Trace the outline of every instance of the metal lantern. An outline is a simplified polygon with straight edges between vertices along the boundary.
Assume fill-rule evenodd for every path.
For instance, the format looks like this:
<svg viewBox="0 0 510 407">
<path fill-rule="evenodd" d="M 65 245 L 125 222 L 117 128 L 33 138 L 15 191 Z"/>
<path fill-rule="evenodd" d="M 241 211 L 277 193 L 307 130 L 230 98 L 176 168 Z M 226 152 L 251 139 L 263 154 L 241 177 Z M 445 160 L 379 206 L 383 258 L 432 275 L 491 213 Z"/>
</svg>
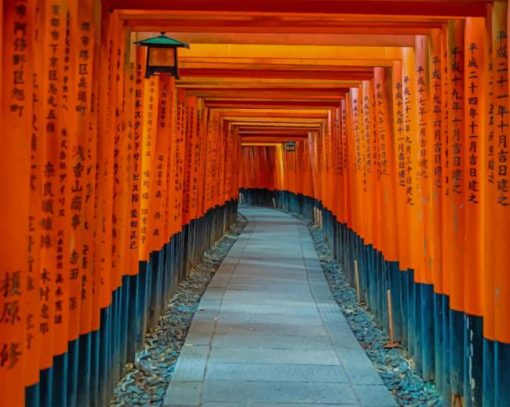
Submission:
<svg viewBox="0 0 510 407">
<path fill-rule="evenodd" d="M 166 73 L 179 79 L 178 72 L 178 65 L 177 48 L 189 48 L 189 44 L 177 40 L 166 36 L 163 31 L 160 36 L 150 38 L 135 42 L 136 45 L 147 47 L 146 73 L 145 77 L 149 78 L 153 75 L 160 73 Z"/>
<path fill-rule="evenodd" d="M 288 152 L 295 152 L 296 150 L 296 143 L 294 142 L 287 142 L 285 145 L 285 151 Z"/>
</svg>

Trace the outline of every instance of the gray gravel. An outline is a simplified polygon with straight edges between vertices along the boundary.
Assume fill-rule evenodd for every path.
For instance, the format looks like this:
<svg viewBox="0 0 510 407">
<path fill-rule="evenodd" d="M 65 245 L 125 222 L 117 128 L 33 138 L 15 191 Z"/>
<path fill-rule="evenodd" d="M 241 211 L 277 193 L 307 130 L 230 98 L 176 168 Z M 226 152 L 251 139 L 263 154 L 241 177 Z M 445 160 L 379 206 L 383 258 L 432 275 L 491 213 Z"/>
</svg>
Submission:
<svg viewBox="0 0 510 407">
<path fill-rule="evenodd" d="M 242 215 L 238 215 L 237 222 L 228 233 L 204 254 L 203 260 L 191 272 L 189 278 L 180 284 L 176 293 L 168 305 L 163 316 L 161 316 L 158 325 L 146 333 L 144 347 L 136 354 L 135 363 L 127 365 L 127 374 L 117 383 L 110 406 L 150 405 L 161 406 L 177 360 L 200 300 L 212 277 L 246 225 L 247 221 Z"/>
<path fill-rule="evenodd" d="M 385 349 L 384 346 L 390 339 L 375 319 L 374 315 L 363 306 L 358 303 L 355 290 L 350 286 L 342 270 L 342 266 L 334 259 L 332 252 L 324 241 L 322 233 L 319 228 L 312 226 L 309 222 L 309 229 L 324 272 L 332 293 L 355 335 L 381 377 L 386 387 L 391 391 L 400 406 L 443 406 L 443 401 L 434 384 L 425 381 L 414 372 L 412 360 L 403 348 Z M 296 216 L 303 220 L 302 216 Z"/>
</svg>

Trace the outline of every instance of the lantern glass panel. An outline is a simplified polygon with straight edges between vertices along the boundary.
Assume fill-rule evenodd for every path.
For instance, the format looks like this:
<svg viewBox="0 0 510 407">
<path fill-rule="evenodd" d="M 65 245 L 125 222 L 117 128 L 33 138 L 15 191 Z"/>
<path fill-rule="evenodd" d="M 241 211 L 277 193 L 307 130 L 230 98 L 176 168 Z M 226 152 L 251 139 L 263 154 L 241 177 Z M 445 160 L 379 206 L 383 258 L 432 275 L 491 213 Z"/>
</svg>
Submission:
<svg viewBox="0 0 510 407">
<path fill-rule="evenodd" d="M 175 48 L 158 48 L 150 47 L 149 50 L 149 65 L 157 67 L 171 67 L 175 66 Z"/>
</svg>

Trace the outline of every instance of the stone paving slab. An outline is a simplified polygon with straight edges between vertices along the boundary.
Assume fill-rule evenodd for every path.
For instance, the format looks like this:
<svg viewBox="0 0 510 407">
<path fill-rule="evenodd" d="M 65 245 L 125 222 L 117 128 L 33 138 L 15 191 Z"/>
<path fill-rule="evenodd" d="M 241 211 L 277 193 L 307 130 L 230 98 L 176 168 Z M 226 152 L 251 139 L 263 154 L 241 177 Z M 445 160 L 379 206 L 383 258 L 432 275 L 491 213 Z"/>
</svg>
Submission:
<svg viewBox="0 0 510 407">
<path fill-rule="evenodd" d="M 330 345 L 330 339 L 326 336 L 297 336 L 275 335 L 262 335 L 255 334 L 251 335 L 215 335 L 213 341 L 213 346 L 216 348 L 230 348 L 234 347 L 257 348 L 282 349 L 316 349 L 320 346 L 327 347 Z"/>
<path fill-rule="evenodd" d="M 305 325 L 305 326 L 293 324 L 290 320 L 285 324 L 281 324 L 253 323 L 249 325 L 236 323 L 229 323 L 225 322 L 217 323 L 215 333 L 217 335 L 227 335 L 238 334 L 249 335 L 256 334 L 269 335 L 273 334 L 277 335 L 312 336 L 327 336 L 327 332 L 318 325 L 314 326 Z"/>
<path fill-rule="evenodd" d="M 265 403 L 277 402 L 284 403 L 324 403 L 353 404 L 357 402 L 356 397 L 353 390 L 349 384 L 341 383 L 301 382 L 246 381 L 225 381 L 207 380 L 204 384 L 203 397 L 204 401 L 223 402 L 237 402 L 240 400 L 250 400 Z"/>
<path fill-rule="evenodd" d="M 338 360 L 334 351 L 329 346 L 329 350 L 307 349 L 292 349 L 242 348 L 212 348 L 209 358 L 209 361 L 240 363 L 277 363 L 281 364 L 308 365 L 314 364 L 329 365 L 339 365 L 340 361 Z"/>
<path fill-rule="evenodd" d="M 388 407 L 397 405 L 354 336 L 330 292 L 306 226 L 288 215 L 272 209 L 246 207 L 241 210 L 250 222 L 216 273 L 201 301 L 179 359 L 165 398 L 164 406 L 254 407 L 349 406 Z"/>
<path fill-rule="evenodd" d="M 314 365 L 308 364 L 304 365 L 292 364 L 258 363 L 220 363 L 210 362 L 208 365 L 206 379 L 210 377 L 215 380 L 240 381 L 249 381 L 302 382 L 305 377 L 310 379 L 311 382 L 321 382 L 346 383 L 349 381 L 341 366 L 321 365 Z"/>
</svg>

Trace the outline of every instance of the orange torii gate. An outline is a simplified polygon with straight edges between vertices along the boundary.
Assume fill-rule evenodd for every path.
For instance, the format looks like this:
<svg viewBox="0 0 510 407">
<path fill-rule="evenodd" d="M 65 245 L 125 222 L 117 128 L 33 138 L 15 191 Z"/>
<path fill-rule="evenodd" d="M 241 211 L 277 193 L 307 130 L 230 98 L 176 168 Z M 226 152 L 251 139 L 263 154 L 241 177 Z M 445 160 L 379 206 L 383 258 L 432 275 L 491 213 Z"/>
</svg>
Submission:
<svg viewBox="0 0 510 407">
<path fill-rule="evenodd" d="M 158 314 L 170 288 L 233 218 L 239 188 L 273 190 L 279 201 L 321 207 L 326 217 L 326 230 L 354 283 L 354 260 L 359 266 L 364 298 L 382 322 L 386 321 L 385 295 L 388 288 L 392 291 L 397 336 L 409 350 L 424 377 L 437 383 L 446 400 L 464 398 L 465 404 L 508 405 L 510 398 L 509 376 L 506 367 L 510 358 L 510 293 L 508 141 L 508 6 L 504 1 L 325 1 L 236 1 L 113 0 L 3 0 L 1 11 L 1 79 L 0 190 L 6 191 L 0 203 L 0 404 L 105 404 L 123 363 L 131 357 L 149 321 L 148 309 Z M 166 77 L 144 79 L 145 53 L 127 43 L 165 29 L 194 44 L 181 54 L 181 81 Z M 191 236 L 210 232 L 214 237 L 197 245 Z M 287 139 L 297 142 L 294 153 L 283 148 Z M 164 280 L 164 290 L 148 293 Z M 172 267 L 156 267 L 165 258 Z M 185 259 L 178 253 L 193 253 Z"/>
</svg>

